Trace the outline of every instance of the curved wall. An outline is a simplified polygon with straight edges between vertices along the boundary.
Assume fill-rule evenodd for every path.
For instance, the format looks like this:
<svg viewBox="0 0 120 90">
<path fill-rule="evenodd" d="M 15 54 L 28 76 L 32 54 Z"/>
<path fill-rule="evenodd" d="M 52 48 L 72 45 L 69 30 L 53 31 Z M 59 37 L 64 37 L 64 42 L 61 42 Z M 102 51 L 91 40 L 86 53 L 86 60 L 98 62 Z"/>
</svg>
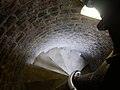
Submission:
<svg viewBox="0 0 120 90">
<path fill-rule="evenodd" d="M 80 15 L 81 3 L 77 2 L 77 3 L 67 0 L 14 0 L 1 0 L 0 3 L 0 90 L 13 90 L 21 88 L 20 84 L 22 81 L 22 74 L 24 71 L 23 67 L 29 63 L 32 64 L 36 56 L 43 51 L 46 51 L 52 48 L 57 47 L 67 47 L 78 50 L 78 51 L 82 53 L 82 55 L 86 57 L 87 60 L 90 64 L 92 69 L 95 70 L 99 65 L 101 61 L 99 60 L 102 60 L 106 58 L 109 53 L 112 49 L 113 48 L 111 40 L 107 31 L 101 31 L 101 32 L 97 30 L 96 26 L 99 21 L 99 20 L 94 19 L 90 18 Z"/>
</svg>

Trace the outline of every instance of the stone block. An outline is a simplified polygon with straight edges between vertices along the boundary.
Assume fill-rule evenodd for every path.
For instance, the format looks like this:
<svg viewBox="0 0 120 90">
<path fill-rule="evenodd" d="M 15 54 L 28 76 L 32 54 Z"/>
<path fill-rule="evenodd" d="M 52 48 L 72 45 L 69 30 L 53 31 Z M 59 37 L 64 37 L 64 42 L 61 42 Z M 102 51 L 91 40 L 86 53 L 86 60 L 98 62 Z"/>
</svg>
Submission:
<svg viewBox="0 0 120 90">
<path fill-rule="evenodd" d="M 73 20 L 77 21 L 81 19 L 78 17 L 71 17 L 71 20 L 75 21 Z"/>
<path fill-rule="evenodd" d="M 12 14 L 5 23 L 4 26 L 8 28 L 14 23 L 16 19 L 14 15 L 13 17 Z"/>
<path fill-rule="evenodd" d="M 57 11 L 50 14 L 53 16 L 57 16 L 59 13 L 59 11 Z"/>
<path fill-rule="evenodd" d="M 43 17 L 45 23 L 48 25 L 47 23 L 51 22 L 52 18 L 52 16 L 51 15 L 47 15 Z"/>
<path fill-rule="evenodd" d="M 48 7 L 49 7 L 53 6 L 58 5 L 58 1 L 56 0 L 50 0 L 50 1 L 46 3 Z"/>
<path fill-rule="evenodd" d="M 0 38 L 2 36 L 5 31 L 6 30 L 2 27 L 0 27 Z"/>
<path fill-rule="evenodd" d="M 15 1 L 12 1 L 4 7 L 4 12 L 7 16 L 8 15 L 10 14 L 18 8 L 16 8 L 17 6 L 15 2 Z"/>
<path fill-rule="evenodd" d="M 78 7 L 78 10 L 77 8 L 73 8 L 72 7 L 71 12 L 75 14 L 80 14 L 80 10 L 81 11 Z"/>
<path fill-rule="evenodd" d="M 15 48 L 17 44 L 13 41 L 10 39 L 7 43 L 7 44 L 9 47 L 10 51 L 11 51 Z"/>
<path fill-rule="evenodd" d="M 47 9 L 48 5 L 47 6 L 45 2 L 44 4 L 39 5 L 38 7 L 38 11 L 42 11 L 46 9 Z"/>
<path fill-rule="evenodd" d="M 37 26 L 41 23 L 42 19 L 38 19 L 36 20 L 32 23 L 35 27 L 39 27 Z"/>
<path fill-rule="evenodd" d="M 38 14 L 38 18 L 40 18 L 46 15 L 47 15 L 46 9 L 45 11 L 43 11 Z"/>
<path fill-rule="evenodd" d="M 25 17 L 25 13 L 24 9 L 18 9 L 15 13 L 16 17 L 19 19 L 23 17 L 24 15 Z"/>
<path fill-rule="evenodd" d="M 16 42 L 19 42 L 22 38 L 24 35 L 24 33 L 20 33 L 18 37 L 16 38 Z"/>
<path fill-rule="evenodd" d="M 1 49 L 6 45 L 7 37 L 4 37 L 0 42 L 0 49 Z"/>
<path fill-rule="evenodd" d="M 38 11 L 35 9 L 31 10 L 28 10 L 27 13 L 28 16 L 37 15 Z"/>
<path fill-rule="evenodd" d="M 36 3 L 33 1 L 32 1 L 28 3 L 27 6 L 28 11 L 30 11 L 35 10 L 36 6 Z"/>
<path fill-rule="evenodd" d="M 49 7 L 48 12 L 52 13 L 58 11 L 58 6 L 55 6 L 50 8 Z"/>
<path fill-rule="evenodd" d="M 70 14 L 70 10 L 66 9 L 62 9 L 61 12 L 61 14 Z"/>
<path fill-rule="evenodd" d="M 0 24 L 5 20 L 6 16 L 7 15 L 4 15 L 0 14 Z"/>
<path fill-rule="evenodd" d="M 60 22 L 60 19 L 55 19 L 51 20 L 50 24 L 55 24 Z"/>
<path fill-rule="evenodd" d="M 19 27 L 24 21 L 25 23 L 25 21 L 27 17 L 25 16 L 23 17 L 16 22 L 16 23 Z"/>
<path fill-rule="evenodd" d="M 20 0 L 18 1 L 22 4 L 24 4 L 30 1 L 31 0 Z"/>
<path fill-rule="evenodd" d="M 13 25 L 6 33 L 7 36 L 11 36 L 15 33 L 16 29 L 17 28 Z"/>
<path fill-rule="evenodd" d="M 31 23 L 35 21 L 37 18 L 37 16 L 32 16 L 28 21 Z"/>
<path fill-rule="evenodd" d="M 8 62 L 7 59 L 8 61 L 8 55 L 7 51 L 4 50 L 4 55 L 0 57 L 2 57 L 1 60 L 1 64 L 3 67 L 3 69 L 7 68 L 5 67 Z M 6 55 L 6 53 L 7 53 L 7 54 Z"/>
<path fill-rule="evenodd" d="M 27 23 L 23 23 L 19 28 L 20 31 L 24 31 L 27 27 Z"/>
</svg>

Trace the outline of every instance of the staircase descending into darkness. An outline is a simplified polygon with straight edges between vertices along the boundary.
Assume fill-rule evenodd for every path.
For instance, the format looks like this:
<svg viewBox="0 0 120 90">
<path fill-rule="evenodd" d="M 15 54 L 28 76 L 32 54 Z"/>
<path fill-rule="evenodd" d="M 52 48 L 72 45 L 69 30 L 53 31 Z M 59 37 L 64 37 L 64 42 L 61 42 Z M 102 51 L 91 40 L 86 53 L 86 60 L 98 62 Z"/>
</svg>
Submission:
<svg viewBox="0 0 120 90">
<path fill-rule="evenodd" d="M 80 70 L 80 71 L 84 69 L 88 64 L 81 56 L 81 53 L 75 50 L 63 47 L 59 48 L 55 47 L 46 52 L 42 52 L 38 55 L 33 63 L 28 65 L 27 68 L 25 72 L 25 76 L 26 82 L 25 81 L 26 89 L 27 90 L 69 90 L 68 83 L 68 78 L 69 76 L 73 71 Z"/>
</svg>

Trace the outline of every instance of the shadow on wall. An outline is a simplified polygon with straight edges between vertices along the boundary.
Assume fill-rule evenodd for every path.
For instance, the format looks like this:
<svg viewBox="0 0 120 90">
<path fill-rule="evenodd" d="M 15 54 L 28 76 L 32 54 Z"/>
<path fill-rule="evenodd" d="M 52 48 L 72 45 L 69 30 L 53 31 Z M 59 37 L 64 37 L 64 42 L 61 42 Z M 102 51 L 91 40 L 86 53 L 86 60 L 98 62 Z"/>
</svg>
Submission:
<svg viewBox="0 0 120 90">
<path fill-rule="evenodd" d="M 17 52 L 17 49 L 10 47 L 12 48 L 8 48 L 4 46 L 6 45 L 3 46 L 5 47 L 1 49 L 0 54 L 0 90 L 5 90 L 3 89 L 8 90 L 21 90 L 22 87 L 21 86 L 23 82 L 22 77 L 22 73 L 24 68 L 23 68 L 25 63 L 26 57 L 22 52 L 21 54 L 18 50 Z"/>
</svg>

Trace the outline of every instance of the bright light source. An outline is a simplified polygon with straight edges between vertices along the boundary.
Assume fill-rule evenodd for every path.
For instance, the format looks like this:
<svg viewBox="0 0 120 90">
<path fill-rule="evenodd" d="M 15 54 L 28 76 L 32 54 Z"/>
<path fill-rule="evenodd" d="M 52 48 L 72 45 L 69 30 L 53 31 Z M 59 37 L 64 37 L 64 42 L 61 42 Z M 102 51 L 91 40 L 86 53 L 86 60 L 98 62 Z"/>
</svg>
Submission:
<svg viewBox="0 0 120 90">
<path fill-rule="evenodd" d="M 98 13 L 97 9 L 93 8 L 90 8 L 85 5 L 81 10 L 81 14 L 87 16 L 101 20 L 101 18 L 99 12 Z"/>
</svg>

